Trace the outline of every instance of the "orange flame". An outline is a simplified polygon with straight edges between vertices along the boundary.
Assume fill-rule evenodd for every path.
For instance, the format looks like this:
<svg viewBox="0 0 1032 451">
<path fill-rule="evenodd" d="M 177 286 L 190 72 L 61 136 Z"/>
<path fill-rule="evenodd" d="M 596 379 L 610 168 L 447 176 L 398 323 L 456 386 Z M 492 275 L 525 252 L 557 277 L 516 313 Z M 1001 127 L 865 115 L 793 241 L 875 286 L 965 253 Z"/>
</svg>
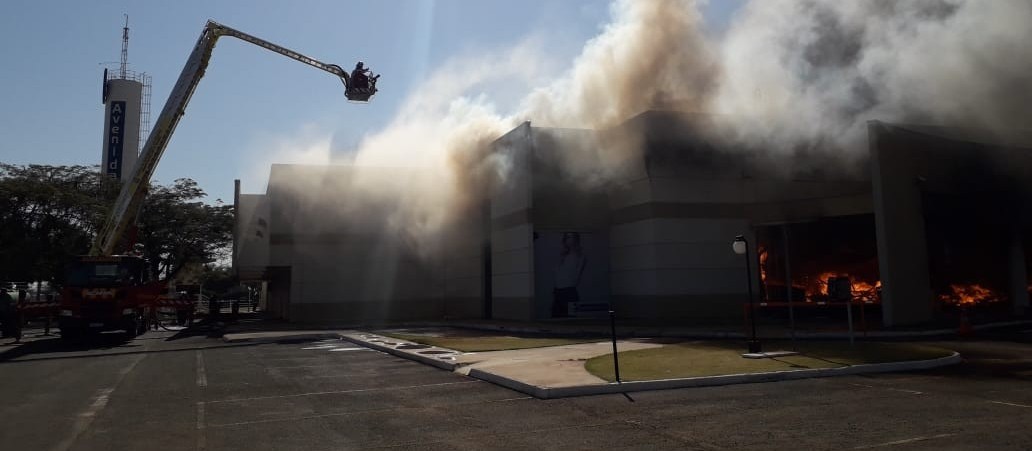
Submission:
<svg viewBox="0 0 1032 451">
<path fill-rule="evenodd" d="M 768 254 L 764 246 L 758 246 L 757 250 L 760 263 L 759 269 L 762 283 L 766 283 L 767 279 L 767 274 L 766 265 L 768 258 Z"/>
<path fill-rule="evenodd" d="M 879 301 L 878 291 L 882 286 L 881 280 L 877 280 L 873 285 L 867 282 L 861 281 L 852 281 L 852 288 L 853 298 L 865 301 Z"/>
<path fill-rule="evenodd" d="M 963 285 L 959 284 L 951 284 L 949 289 L 953 292 L 940 295 L 939 299 L 943 302 L 951 304 L 964 305 L 972 305 L 985 302 L 995 302 L 1000 300 L 1000 297 L 991 290 L 984 287 L 978 284 Z"/>
<path fill-rule="evenodd" d="M 828 295 L 828 283 L 829 279 L 839 277 L 839 273 L 835 272 L 822 272 L 817 278 L 819 289 L 819 293 L 823 295 Z M 809 289 L 807 294 L 816 294 L 810 292 L 809 293 Z"/>
<path fill-rule="evenodd" d="M 829 279 L 840 277 L 847 277 L 850 281 L 851 297 L 855 300 L 874 301 L 878 300 L 877 292 L 882 286 L 881 280 L 876 280 L 872 282 L 868 281 L 858 280 L 845 273 L 830 271 L 826 271 L 821 273 L 808 284 L 806 291 L 807 297 L 824 296 L 828 296 L 828 285 Z"/>
</svg>

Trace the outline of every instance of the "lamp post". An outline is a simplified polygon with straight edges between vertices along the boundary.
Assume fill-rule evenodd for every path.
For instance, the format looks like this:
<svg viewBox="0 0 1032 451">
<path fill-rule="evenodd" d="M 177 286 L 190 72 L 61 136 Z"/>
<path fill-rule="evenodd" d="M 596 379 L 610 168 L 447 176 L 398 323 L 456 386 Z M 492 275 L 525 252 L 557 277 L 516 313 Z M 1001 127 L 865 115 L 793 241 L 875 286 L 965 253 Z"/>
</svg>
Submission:
<svg viewBox="0 0 1032 451">
<path fill-rule="evenodd" d="M 749 353 L 758 353 L 762 352 L 761 344 L 756 335 L 755 312 L 755 308 L 751 274 L 751 266 L 748 251 L 748 243 L 743 235 L 737 235 L 732 244 L 733 251 L 737 254 L 745 256 L 749 302 L 749 315 L 751 331 L 751 337 L 747 342 Z"/>
</svg>

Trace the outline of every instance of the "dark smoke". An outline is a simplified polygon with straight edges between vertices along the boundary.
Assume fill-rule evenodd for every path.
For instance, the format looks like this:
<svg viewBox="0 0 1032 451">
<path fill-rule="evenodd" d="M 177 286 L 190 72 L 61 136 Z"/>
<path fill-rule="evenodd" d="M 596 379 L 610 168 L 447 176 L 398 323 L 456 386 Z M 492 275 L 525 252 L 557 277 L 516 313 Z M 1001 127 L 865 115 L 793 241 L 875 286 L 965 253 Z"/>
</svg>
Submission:
<svg viewBox="0 0 1032 451">
<path fill-rule="evenodd" d="M 543 70 L 535 65 L 542 49 L 524 45 L 486 57 L 446 63 L 442 67 L 462 67 L 467 72 L 457 86 L 451 73 L 438 73 L 407 102 L 389 127 L 366 138 L 350 163 L 359 166 L 416 166 L 420 175 L 398 180 L 371 178 L 367 184 L 351 181 L 340 190 L 392 193 L 398 199 L 387 223 L 429 250 L 443 229 L 472 211 L 485 186 L 505 183 L 511 165 L 505 157 L 488 151 L 490 143 L 525 119 L 536 125 L 607 130 L 639 112 L 676 105 L 684 111 L 714 115 L 714 126 L 750 147 L 788 154 L 802 149 L 835 155 L 846 166 L 861 157 L 866 146 L 866 122 L 871 119 L 993 129 L 999 132 L 1026 127 L 1032 114 L 1032 2 L 1025 0 L 754 0 L 737 13 L 725 35 L 716 43 L 709 38 L 696 0 L 617 0 L 611 6 L 613 19 L 556 81 L 528 92 L 517 111 L 498 111 L 487 94 L 474 94 L 481 81 L 512 78 L 524 81 Z M 639 136 L 610 136 L 567 149 L 560 160 L 569 177 L 598 185 L 641 152 Z"/>
</svg>

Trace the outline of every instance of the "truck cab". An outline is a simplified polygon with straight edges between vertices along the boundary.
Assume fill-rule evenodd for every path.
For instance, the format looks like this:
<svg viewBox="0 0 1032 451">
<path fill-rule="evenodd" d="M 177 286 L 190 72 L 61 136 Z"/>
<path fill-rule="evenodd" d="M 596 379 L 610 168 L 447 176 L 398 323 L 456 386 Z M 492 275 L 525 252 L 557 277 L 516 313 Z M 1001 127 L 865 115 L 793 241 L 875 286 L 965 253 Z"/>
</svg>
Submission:
<svg viewBox="0 0 1032 451">
<path fill-rule="evenodd" d="M 86 256 L 77 258 L 67 269 L 62 295 L 58 321 L 62 338 L 73 338 L 88 333 L 115 330 L 123 330 L 129 338 L 146 332 L 153 302 L 162 293 L 162 286 L 160 282 L 150 280 L 146 261 L 138 256 L 114 256 Z"/>
</svg>

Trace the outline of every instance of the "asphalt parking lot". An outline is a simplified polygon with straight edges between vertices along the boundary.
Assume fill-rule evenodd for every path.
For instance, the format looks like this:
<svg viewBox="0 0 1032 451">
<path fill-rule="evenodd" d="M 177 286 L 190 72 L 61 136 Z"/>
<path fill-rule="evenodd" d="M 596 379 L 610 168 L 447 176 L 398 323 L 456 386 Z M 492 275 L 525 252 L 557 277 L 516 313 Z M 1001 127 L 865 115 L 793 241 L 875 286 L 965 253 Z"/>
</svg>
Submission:
<svg viewBox="0 0 1032 451">
<path fill-rule="evenodd" d="M 87 346 L 67 347 L 54 338 L 36 337 L 24 345 L 0 347 L 0 444 L 11 450 L 234 449 L 262 450 L 413 449 L 881 449 L 1028 449 L 1032 441 L 1032 345 L 1016 342 L 964 343 L 975 358 L 961 366 L 929 372 L 850 377 L 651 392 L 542 401 L 491 384 L 335 340 L 229 345 L 215 338 L 154 331 L 128 343 L 109 337 Z"/>
</svg>

